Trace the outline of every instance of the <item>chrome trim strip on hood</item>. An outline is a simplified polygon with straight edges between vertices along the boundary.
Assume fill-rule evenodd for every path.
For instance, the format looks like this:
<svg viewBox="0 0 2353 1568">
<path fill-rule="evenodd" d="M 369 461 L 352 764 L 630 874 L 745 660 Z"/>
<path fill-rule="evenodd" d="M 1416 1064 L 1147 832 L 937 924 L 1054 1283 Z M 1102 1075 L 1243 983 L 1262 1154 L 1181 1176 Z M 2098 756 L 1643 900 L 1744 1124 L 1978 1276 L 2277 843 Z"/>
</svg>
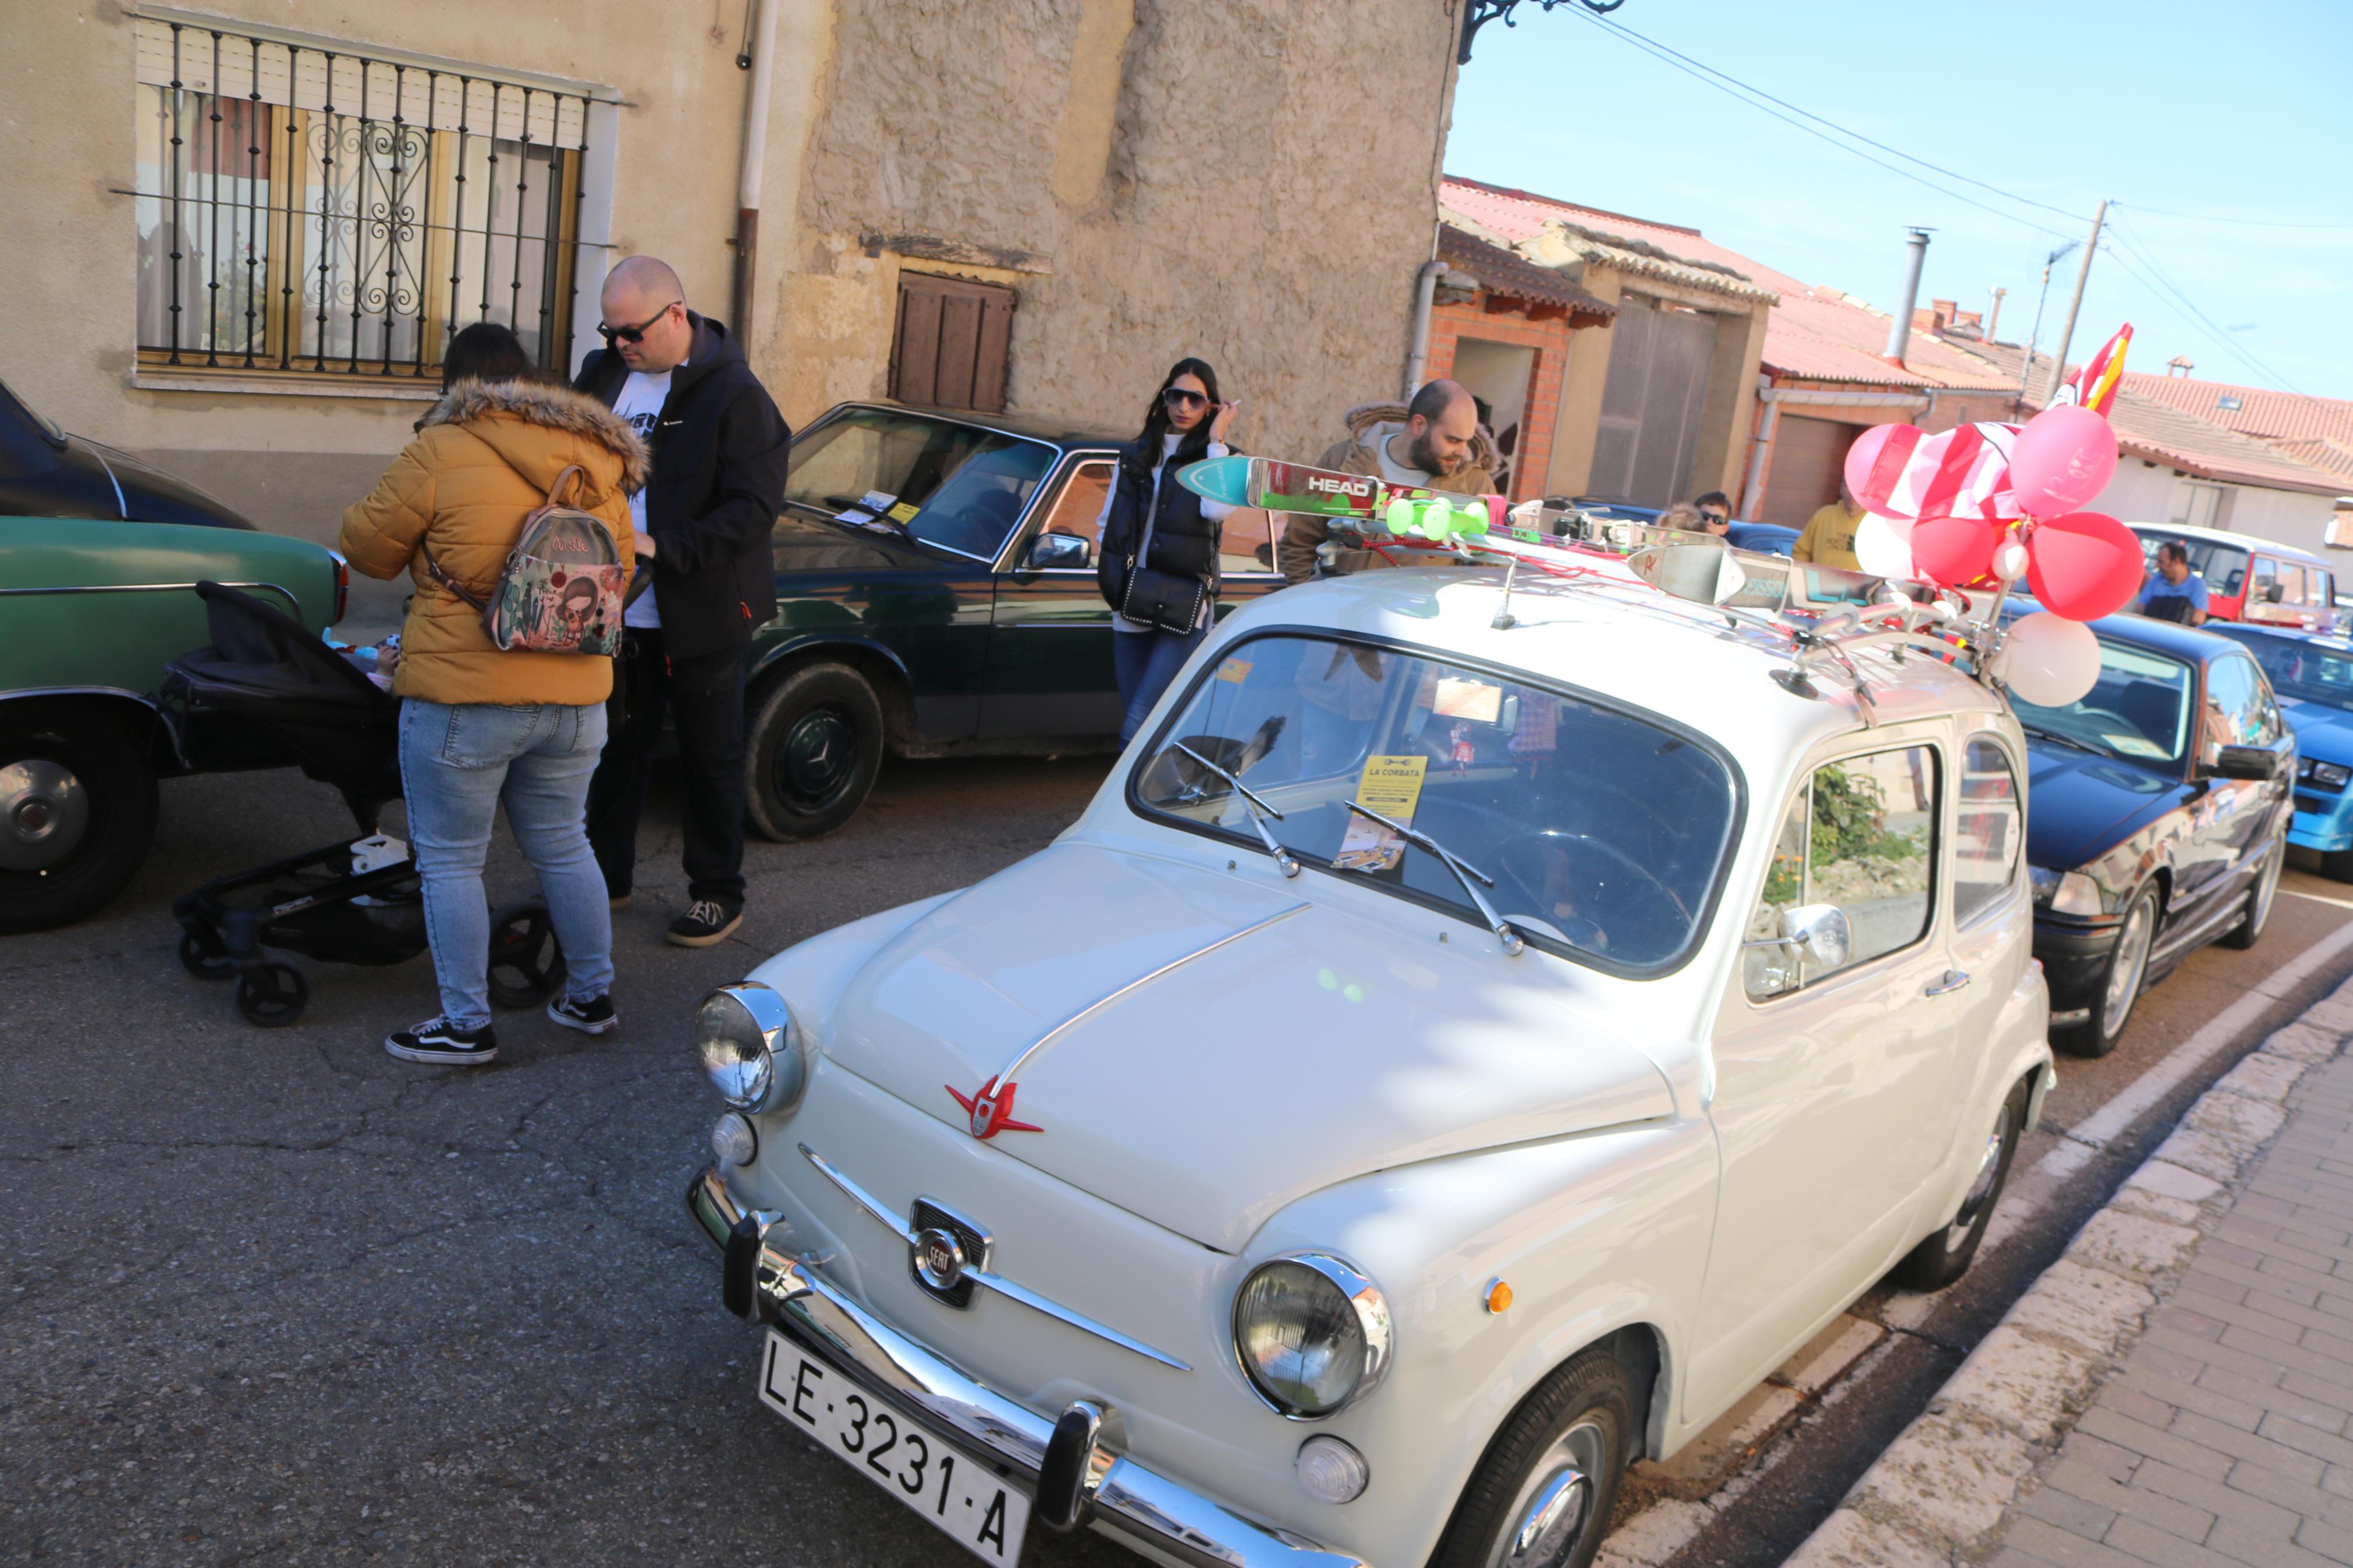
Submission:
<svg viewBox="0 0 2353 1568">
<path fill-rule="evenodd" d="M 1058 1303 L 990 1270 L 967 1264 L 960 1277 L 1082 1331 L 1180 1373 L 1191 1373 L 1192 1367 L 1180 1360 Z M 808 1162 L 866 1213 L 912 1247 L 917 1244 L 916 1236 L 897 1215 L 804 1142 L 797 1146 Z"/>
<path fill-rule="evenodd" d="M 995 1076 L 997 1084 L 1011 1084 L 1018 1070 L 1046 1047 L 1082 1022 L 1134 992 L 1222 947 L 1256 933 L 1311 907 L 1303 900 L 1166 963 L 1089 1004 L 1023 1048 Z"/>
</svg>

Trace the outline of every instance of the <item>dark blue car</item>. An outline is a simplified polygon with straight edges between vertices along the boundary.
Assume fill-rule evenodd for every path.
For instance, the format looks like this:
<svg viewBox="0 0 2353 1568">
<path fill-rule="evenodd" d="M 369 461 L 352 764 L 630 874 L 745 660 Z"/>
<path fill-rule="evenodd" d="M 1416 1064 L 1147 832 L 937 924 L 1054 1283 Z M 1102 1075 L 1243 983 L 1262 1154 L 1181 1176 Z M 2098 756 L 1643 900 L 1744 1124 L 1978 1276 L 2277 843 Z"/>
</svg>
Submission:
<svg viewBox="0 0 2353 1568">
<path fill-rule="evenodd" d="M 2027 848 L 2036 900 L 2034 946 L 2050 986 L 2052 1043 L 2081 1055 L 2103 1056 L 2116 1046 L 2141 991 L 2205 943 L 2251 947 L 2268 921 L 2284 862 L 2297 743 L 2255 658 L 2232 639 L 2173 624 L 2121 615 L 2091 625 L 2101 645 L 2102 670 L 2091 692 L 2065 707 L 2046 708 L 2011 699 L 2030 749 Z"/>
<path fill-rule="evenodd" d="M 2287 842 L 2320 852 L 2324 872 L 2340 880 L 2353 880 L 2353 641 L 2277 626 L 2209 622 L 2207 629 L 2245 646 L 2264 670 L 2295 738 L 2299 760 L 2295 774 L 2295 814 Z"/>
</svg>

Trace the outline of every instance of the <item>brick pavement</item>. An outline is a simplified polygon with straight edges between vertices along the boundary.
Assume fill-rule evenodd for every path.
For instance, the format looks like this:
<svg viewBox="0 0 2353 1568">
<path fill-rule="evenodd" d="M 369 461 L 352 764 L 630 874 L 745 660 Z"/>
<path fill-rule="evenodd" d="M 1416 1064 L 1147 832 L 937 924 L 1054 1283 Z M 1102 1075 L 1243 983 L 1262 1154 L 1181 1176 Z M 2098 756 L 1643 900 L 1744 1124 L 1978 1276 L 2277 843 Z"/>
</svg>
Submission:
<svg viewBox="0 0 2353 1568">
<path fill-rule="evenodd" d="M 2208 1207 L 2184 1270 L 2147 1320 L 2147 1328 L 1995 1535 L 1990 1568 L 2340 1568 L 2353 1565 L 2353 1057 L 2316 1065 L 2287 1095 L 2288 1121 L 2235 1191 Z"/>
</svg>

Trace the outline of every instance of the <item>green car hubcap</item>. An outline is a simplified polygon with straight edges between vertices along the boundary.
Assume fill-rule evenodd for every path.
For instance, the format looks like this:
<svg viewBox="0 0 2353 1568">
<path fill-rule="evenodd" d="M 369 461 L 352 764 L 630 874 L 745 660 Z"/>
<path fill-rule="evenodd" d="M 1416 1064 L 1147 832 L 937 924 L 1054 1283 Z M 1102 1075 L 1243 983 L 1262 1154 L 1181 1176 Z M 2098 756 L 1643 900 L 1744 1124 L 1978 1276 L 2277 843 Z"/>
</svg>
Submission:
<svg viewBox="0 0 2353 1568">
<path fill-rule="evenodd" d="M 58 864 L 81 845 L 88 829 L 90 807 L 88 793 L 71 769 L 48 758 L 28 758 L 0 768 L 0 870 L 38 872 Z"/>
<path fill-rule="evenodd" d="M 778 744 L 774 772 L 779 795 L 797 811 L 817 812 L 835 803 L 849 785 L 857 771 L 859 739 L 856 728 L 848 712 L 828 704 L 812 709 L 795 719 Z"/>
</svg>

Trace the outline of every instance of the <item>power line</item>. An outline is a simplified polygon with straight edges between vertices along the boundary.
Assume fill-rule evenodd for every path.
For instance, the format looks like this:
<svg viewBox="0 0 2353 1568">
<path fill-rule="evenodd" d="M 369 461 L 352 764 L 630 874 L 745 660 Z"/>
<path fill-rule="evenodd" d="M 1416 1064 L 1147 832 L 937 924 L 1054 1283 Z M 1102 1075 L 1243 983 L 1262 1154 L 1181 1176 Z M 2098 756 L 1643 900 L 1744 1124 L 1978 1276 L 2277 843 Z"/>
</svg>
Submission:
<svg viewBox="0 0 2353 1568">
<path fill-rule="evenodd" d="M 1944 167 L 1841 125 L 1665 46 L 1610 18 L 1581 11 L 1575 13 L 1729 95 L 1852 153 L 1956 199 L 2049 235 L 2058 231 L 1972 200 L 1904 169 L 1896 168 L 1813 128 L 1775 112 L 1767 104 L 1777 106 L 1841 136 L 2001 197 L 2077 222 L 2084 221 L 2078 215 Z"/>
<path fill-rule="evenodd" d="M 2316 230 L 2353 232 L 2353 223 L 2313 222 L 2284 220 L 2269 220 L 2188 213 L 2150 207 L 2135 203 L 2132 209 L 2145 214 L 2217 225 L 2299 230 Z"/>
<path fill-rule="evenodd" d="M 2301 390 L 2236 341 L 2193 303 L 2183 291 L 2169 279 L 2149 254 L 2144 242 L 2112 219 L 2110 228 L 2118 245 L 2105 248 L 2115 261 L 2160 301 L 2177 305 L 2200 325 L 2209 340 L 2269 381 L 2300 395 Z"/>
</svg>

